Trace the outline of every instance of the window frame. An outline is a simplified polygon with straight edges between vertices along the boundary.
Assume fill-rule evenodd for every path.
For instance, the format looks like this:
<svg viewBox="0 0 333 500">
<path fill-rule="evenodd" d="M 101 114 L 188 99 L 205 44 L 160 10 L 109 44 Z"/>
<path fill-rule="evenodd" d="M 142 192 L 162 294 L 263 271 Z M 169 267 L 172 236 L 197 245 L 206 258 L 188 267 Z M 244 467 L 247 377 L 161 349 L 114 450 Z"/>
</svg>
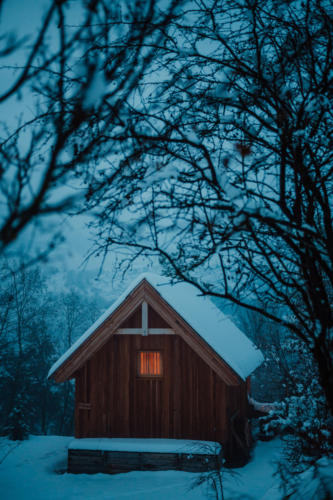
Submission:
<svg viewBox="0 0 333 500">
<path fill-rule="evenodd" d="M 140 349 L 136 351 L 136 374 L 137 378 L 144 379 L 154 379 L 163 378 L 164 374 L 163 352 L 161 349 Z M 141 368 L 140 359 L 140 354 L 143 353 L 159 353 L 160 359 L 160 373 L 158 374 L 144 374 L 140 373 L 140 366 Z"/>
</svg>

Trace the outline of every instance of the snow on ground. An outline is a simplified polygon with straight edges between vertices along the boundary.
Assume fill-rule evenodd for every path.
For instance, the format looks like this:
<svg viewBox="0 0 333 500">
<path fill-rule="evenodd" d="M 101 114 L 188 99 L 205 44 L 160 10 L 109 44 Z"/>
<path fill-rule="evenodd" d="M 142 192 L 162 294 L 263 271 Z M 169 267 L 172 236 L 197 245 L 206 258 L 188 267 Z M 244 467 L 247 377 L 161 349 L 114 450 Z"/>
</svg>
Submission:
<svg viewBox="0 0 333 500">
<path fill-rule="evenodd" d="M 0 437 L 0 495 L 2 500 L 72 500 L 80 498 L 87 500 L 155 500 L 202 500 L 215 498 L 209 489 L 207 482 L 200 485 L 195 485 L 201 474 L 177 471 L 141 472 L 137 471 L 115 475 L 99 474 L 91 475 L 62 473 L 66 468 L 67 448 L 73 437 L 47 436 L 31 436 L 29 440 L 21 442 L 14 442 Z M 252 461 L 243 468 L 224 472 L 224 486 L 225 500 L 268 500 L 267 494 L 276 487 L 277 480 L 273 475 L 275 471 L 275 463 L 281 454 L 281 444 L 279 440 L 268 442 L 259 442 L 255 449 Z"/>
</svg>

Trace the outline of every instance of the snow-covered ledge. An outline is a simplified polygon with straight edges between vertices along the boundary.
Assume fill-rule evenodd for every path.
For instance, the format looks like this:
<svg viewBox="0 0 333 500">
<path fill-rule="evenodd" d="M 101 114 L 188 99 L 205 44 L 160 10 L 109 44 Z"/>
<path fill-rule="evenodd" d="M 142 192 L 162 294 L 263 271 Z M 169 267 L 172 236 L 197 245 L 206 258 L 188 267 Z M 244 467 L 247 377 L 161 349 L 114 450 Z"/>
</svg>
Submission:
<svg viewBox="0 0 333 500">
<path fill-rule="evenodd" d="M 218 442 L 208 441 L 174 439 L 142 438 L 82 438 L 80 439 L 75 439 L 69 443 L 68 449 L 73 450 L 86 450 L 107 451 L 130 452 L 170 453 L 184 453 L 210 455 L 218 455 L 221 450 L 221 446 Z"/>
</svg>

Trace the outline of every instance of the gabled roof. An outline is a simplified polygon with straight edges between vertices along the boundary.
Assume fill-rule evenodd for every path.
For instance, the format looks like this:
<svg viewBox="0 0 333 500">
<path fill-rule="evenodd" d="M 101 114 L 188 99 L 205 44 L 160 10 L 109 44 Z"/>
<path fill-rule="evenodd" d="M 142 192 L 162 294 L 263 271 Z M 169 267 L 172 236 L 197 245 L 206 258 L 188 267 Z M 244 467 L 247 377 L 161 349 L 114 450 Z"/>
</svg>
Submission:
<svg viewBox="0 0 333 500">
<path fill-rule="evenodd" d="M 120 324 L 126 317 L 126 304 L 132 304 L 132 309 L 144 299 L 154 307 L 159 306 L 159 312 L 183 339 L 196 350 L 199 345 L 203 356 L 213 369 L 217 372 L 219 361 L 230 373 L 226 381 L 234 385 L 238 377 L 244 381 L 263 361 L 263 356 L 261 352 L 234 323 L 217 308 L 208 297 L 201 296 L 194 286 L 187 283 L 180 283 L 172 284 L 169 279 L 150 273 L 146 273 L 137 277 L 126 290 L 71 347 L 58 360 L 51 368 L 48 375 L 58 381 L 66 380 L 95 352 L 115 333 Z"/>
</svg>

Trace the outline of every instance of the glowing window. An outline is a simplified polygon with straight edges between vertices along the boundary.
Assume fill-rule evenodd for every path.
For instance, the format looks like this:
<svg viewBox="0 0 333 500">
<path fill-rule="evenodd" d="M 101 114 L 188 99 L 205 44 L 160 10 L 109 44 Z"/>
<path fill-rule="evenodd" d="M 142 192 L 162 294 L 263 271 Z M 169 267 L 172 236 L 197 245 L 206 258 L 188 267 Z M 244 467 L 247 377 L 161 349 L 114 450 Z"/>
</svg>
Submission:
<svg viewBox="0 0 333 500">
<path fill-rule="evenodd" d="M 145 377 L 156 377 L 162 375 L 162 357 L 160 351 L 140 351 L 138 354 L 138 375 Z"/>
</svg>

